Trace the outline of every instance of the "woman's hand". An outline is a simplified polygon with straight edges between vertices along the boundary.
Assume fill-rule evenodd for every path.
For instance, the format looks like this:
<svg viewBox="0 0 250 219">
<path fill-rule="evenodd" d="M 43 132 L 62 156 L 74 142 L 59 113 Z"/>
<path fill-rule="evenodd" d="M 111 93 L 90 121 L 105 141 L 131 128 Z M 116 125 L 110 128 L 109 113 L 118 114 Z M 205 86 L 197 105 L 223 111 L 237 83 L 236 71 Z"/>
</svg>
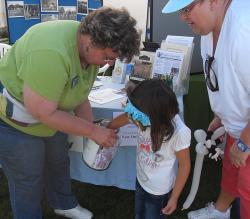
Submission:
<svg viewBox="0 0 250 219">
<path fill-rule="evenodd" d="M 99 145 L 103 146 L 104 147 L 110 147 L 114 146 L 118 139 L 117 130 L 113 129 L 110 129 L 99 126 L 95 126 L 92 133 L 89 137 L 90 138 L 94 141 Z"/>
</svg>

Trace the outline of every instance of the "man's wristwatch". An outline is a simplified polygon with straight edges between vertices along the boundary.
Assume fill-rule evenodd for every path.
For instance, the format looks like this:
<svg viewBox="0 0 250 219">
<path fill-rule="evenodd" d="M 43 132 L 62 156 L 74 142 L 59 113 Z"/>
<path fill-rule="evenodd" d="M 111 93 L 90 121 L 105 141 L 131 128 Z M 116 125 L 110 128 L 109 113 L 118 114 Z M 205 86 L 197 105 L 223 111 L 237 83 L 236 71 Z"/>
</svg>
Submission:
<svg viewBox="0 0 250 219">
<path fill-rule="evenodd" d="M 238 139 L 236 143 L 237 146 L 240 151 L 245 152 L 250 152 L 250 147 L 245 144 L 241 139 Z"/>
</svg>

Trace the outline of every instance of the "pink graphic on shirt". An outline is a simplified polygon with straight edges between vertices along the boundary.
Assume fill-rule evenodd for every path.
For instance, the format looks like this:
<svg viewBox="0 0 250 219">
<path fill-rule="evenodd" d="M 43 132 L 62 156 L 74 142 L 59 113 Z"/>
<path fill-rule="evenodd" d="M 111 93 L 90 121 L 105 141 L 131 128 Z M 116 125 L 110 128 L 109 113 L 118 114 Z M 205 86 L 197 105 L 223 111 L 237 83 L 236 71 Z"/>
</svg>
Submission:
<svg viewBox="0 0 250 219">
<path fill-rule="evenodd" d="M 147 152 L 148 153 L 150 153 L 150 144 L 145 144 L 141 143 L 139 146 L 141 150 L 143 150 Z"/>
<path fill-rule="evenodd" d="M 150 153 L 151 149 L 151 138 L 146 136 L 140 135 L 139 136 L 139 146 L 140 150 L 144 151 L 145 152 L 148 154 Z"/>
<path fill-rule="evenodd" d="M 159 165 L 155 160 L 155 153 L 151 150 L 151 146 L 152 142 L 151 141 L 151 137 L 139 134 L 139 150 L 137 155 L 138 163 L 144 168 L 141 168 L 141 171 L 144 172 L 143 169 L 146 167 L 153 169 L 157 168 Z"/>
</svg>

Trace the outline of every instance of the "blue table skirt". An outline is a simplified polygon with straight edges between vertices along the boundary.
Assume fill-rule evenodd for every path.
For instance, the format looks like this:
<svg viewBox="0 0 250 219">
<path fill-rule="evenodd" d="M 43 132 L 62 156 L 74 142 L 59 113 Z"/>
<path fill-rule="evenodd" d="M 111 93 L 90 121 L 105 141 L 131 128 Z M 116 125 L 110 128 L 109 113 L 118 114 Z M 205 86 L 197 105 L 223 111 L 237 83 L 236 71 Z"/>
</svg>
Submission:
<svg viewBox="0 0 250 219">
<path fill-rule="evenodd" d="M 136 170 L 136 147 L 132 146 L 120 146 L 115 157 L 111 163 L 108 169 L 101 171 L 97 171 L 90 168 L 85 164 L 82 158 L 82 154 L 78 152 L 72 151 L 69 152 L 70 159 L 71 165 L 70 163 L 71 178 L 80 181 L 97 185 L 115 186 L 124 189 L 131 190 L 135 190 Z"/>
</svg>

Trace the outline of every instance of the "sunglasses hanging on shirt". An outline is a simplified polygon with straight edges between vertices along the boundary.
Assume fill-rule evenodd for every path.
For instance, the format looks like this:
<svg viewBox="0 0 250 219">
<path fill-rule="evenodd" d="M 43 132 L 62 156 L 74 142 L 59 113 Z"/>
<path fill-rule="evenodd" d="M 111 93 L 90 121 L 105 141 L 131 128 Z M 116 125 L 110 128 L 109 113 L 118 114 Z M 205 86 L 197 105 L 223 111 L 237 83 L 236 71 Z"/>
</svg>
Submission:
<svg viewBox="0 0 250 219">
<path fill-rule="evenodd" d="M 208 54 L 205 62 L 205 79 L 207 87 L 213 92 L 219 91 L 219 89 L 217 77 L 212 67 L 212 64 L 214 60 L 214 56 L 210 56 Z"/>
</svg>

